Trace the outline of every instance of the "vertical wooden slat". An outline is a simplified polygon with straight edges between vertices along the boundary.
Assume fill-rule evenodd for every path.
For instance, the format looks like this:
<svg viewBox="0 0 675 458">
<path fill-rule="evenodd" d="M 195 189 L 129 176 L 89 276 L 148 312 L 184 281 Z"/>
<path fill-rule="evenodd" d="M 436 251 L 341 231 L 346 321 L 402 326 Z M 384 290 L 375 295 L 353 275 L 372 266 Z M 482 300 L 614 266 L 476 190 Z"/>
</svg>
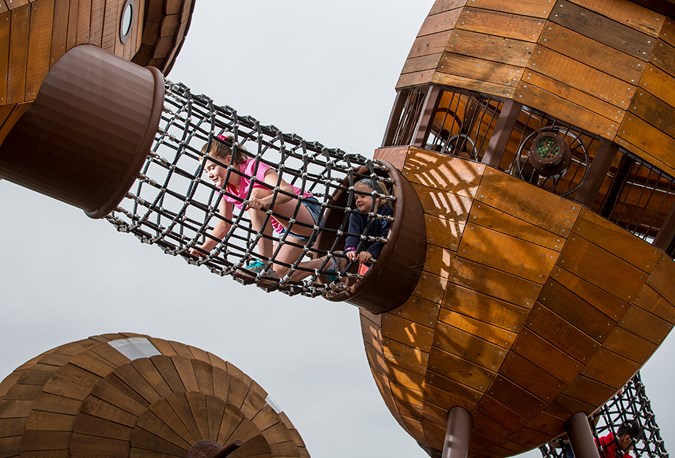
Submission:
<svg viewBox="0 0 675 458">
<path fill-rule="evenodd" d="M 54 14 L 54 0 L 42 0 L 31 5 L 31 31 L 28 46 L 28 56 L 25 100 L 34 100 L 43 81 L 49 70 L 51 47 L 52 30 Z"/>
<path fill-rule="evenodd" d="M 101 48 L 111 53 L 115 46 L 117 26 L 116 18 L 117 10 L 117 2 L 107 1 L 105 7 L 103 25 L 102 39 Z"/>
<path fill-rule="evenodd" d="M 106 0 L 91 0 L 91 12 L 90 35 L 90 43 L 96 46 L 101 47 L 103 28 L 103 22 L 105 14 Z"/>
<path fill-rule="evenodd" d="M 50 67 L 54 65 L 65 53 L 67 40 L 68 22 L 68 17 L 71 1 L 67 0 L 59 0 L 54 4 L 52 34 L 52 40 L 50 60 Z"/>
<path fill-rule="evenodd" d="M 76 46 L 77 42 L 77 30 L 78 18 L 79 6 L 80 0 L 70 0 L 68 16 L 67 34 L 66 45 L 66 51 Z"/>
<path fill-rule="evenodd" d="M 91 3 L 91 0 L 79 0 L 78 14 L 77 19 L 77 44 L 88 44 L 90 40 Z"/>
<path fill-rule="evenodd" d="M 7 94 L 7 103 L 16 103 L 24 101 L 28 50 L 26 45 L 29 39 L 30 13 L 30 5 L 12 10 L 11 15 L 9 56 L 8 81 Z"/>
<path fill-rule="evenodd" d="M 0 15 L 0 56 L 3 58 L 0 58 L 0 104 L 4 104 L 6 99 L 9 67 L 8 68 L 9 60 L 10 34 L 11 14 L 7 12 Z"/>
</svg>

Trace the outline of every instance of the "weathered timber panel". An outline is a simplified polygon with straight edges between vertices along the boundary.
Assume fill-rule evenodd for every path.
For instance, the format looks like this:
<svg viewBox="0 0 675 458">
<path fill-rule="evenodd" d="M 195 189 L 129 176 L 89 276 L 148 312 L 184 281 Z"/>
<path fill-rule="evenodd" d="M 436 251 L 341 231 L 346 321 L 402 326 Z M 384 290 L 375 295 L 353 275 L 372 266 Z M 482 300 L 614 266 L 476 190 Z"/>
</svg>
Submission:
<svg viewBox="0 0 675 458">
<path fill-rule="evenodd" d="M 438 14 L 452 9 L 459 8 L 466 5 L 467 0 L 436 0 L 430 11 L 429 15 Z"/>
<path fill-rule="evenodd" d="M 526 66 L 535 47 L 531 42 L 490 35 L 482 33 L 458 29 L 453 31 L 449 39 L 447 50 L 453 53 L 468 56 L 480 56 L 482 59 L 520 67 Z"/>
<path fill-rule="evenodd" d="M 527 420 L 524 416 L 520 415 L 517 411 L 510 408 L 488 395 L 485 395 L 476 407 L 476 411 L 486 416 L 494 419 L 509 430 L 513 430 L 518 428 L 525 424 Z"/>
<path fill-rule="evenodd" d="M 498 97 L 509 98 L 513 98 L 517 87 L 501 85 L 496 83 L 482 81 L 452 74 L 437 72 L 432 75 L 431 83 L 435 84 L 455 87 L 459 87 L 473 91 L 480 92 Z"/>
<path fill-rule="evenodd" d="M 484 60 L 473 56 L 469 57 L 464 55 L 445 52 L 442 57 L 438 68 L 438 72 L 443 73 L 449 73 L 451 76 L 475 80 L 480 83 L 485 82 L 502 86 L 513 87 L 517 86 L 523 74 L 523 68 L 489 60 Z M 442 75 L 436 75 L 436 77 L 442 77 Z"/>
<path fill-rule="evenodd" d="M 70 49 L 77 45 L 78 18 L 79 16 L 79 0 L 70 0 L 69 3 L 70 4 L 68 16 L 67 33 L 66 49 Z"/>
<path fill-rule="evenodd" d="M 545 23 L 543 19 L 487 10 L 465 7 L 456 25 L 456 28 L 466 30 L 520 40 L 532 42 L 536 42 L 542 30 Z"/>
<path fill-rule="evenodd" d="M 420 37 L 433 34 L 445 32 L 455 27 L 457 21 L 462 10 L 461 8 L 457 8 L 444 11 L 437 14 L 432 14 L 428 16 L 423 23 L 417 36 Z"/>
<path fill-rule="evenodd" d="M 90 43 L 101 48 L 102 41 L 103 27 L 105 12 L 105 8 L 106 0 L 92 0 L 91 3 L 90 38 Z"/>
<path fill-rule="evenodd" d="M 91 7 L 92 7 L 91 0 L 79 0 L 78 11 L 76 39 L 77 39 L 77 45 L 85 44 L 89 43 L 90 37 L 90 29 Z"/>
<path fill-rule="evenodd" d="M 675 119 L 675 107 L 668 104 L 646 91 L 639 89 L 636 94 L 632 102 L 630 109 L 630 114 L 638 117 L 650 125 L 663 132 L 671 137 L 675 137 L 675 126 L 672 120 Z"/>
<path fill-rule="evenodd" d="M 432 328 L 435 326 L 440 306 L 439 304 L 417 297 L 413 296 L 401 306 L 388 313 L 389 314 L 412 321 L 426 327 Z"/>
<path fill-rule="evenodd" d="M 571 0 L 571 2 L 585 8 L 590 8 L 594 11 L 613 20 L 651 36 L 658 36 L 663 24 L 664 17 L 660 14 L 634 3 L 623 1 L 619 2 L 615 1 L 578 0 Z"/>
<path fill-rule="evenodd" d="M 451 192 L 440 189 L 420 185 L 415 183 L 410 183 L 417 194 L 423 207 L 425 215 L 428 215 L 445 219 L 460 223 L 465 222 L 469 215 L 473 199 Z"/>
<path fill-rule="evenodd" d="M 532 418 L 544 409 L 546 403 L 527 391 L 522 387 L 502 376 L 498 375 L 488 390 L 487 393 L 496 400 L 513 410 L 518 410 L 519 413 L 527 418 Z"/>
<path fill-rule="evenodd" d="M 527 241 L 555 251 L 560 251 L 565 241 L 565 239 L 559 235 L 555 234 L 523 220 L 481 202 L 473 204 L 469 218 L 471 223 Z"/>
<path fill-rule="evenodd" d="M 525 388 L 531 393 L 541 399 L 550 402 L 563 388 L 563 383 L 559 380 L 548 373 L 538 366 L 514 352 L 510 352 L 499 372 L 518 385 Z"/>
<path fill-rule="evenodd" d="M 672 153 L 675 149 L 675 138 L 669 136 L 635 115 L 628 113 L 620 127 L 618 138 L 638 147 L 644 153 L 640 155 L 673 176 L 675 176 L 675 172 L 673 168 L 675 161 L 674 155 Z"/>
<path fill-rule="evenodd" d="M 104 13 L 104 19 L 102 33 L 102 48 L 110 52 L 114 49 L 118 31 L 117 22 L 117 10 L 118 6 L 113 2 L 106 2 Z"/>
<path fill-rule="evenodd" d="M 418 348 L 402 344 L 393 340 L 385 339 L 385 345 L 383 348 L 383 355 L 387 362 L 394 364 L 411 372 L 423 375 L 426 371 L 429 355 Z"/>
<path fill-rule="evenodd" d="M 517 333 L 524 323 L 530 310 L 507 302 L 471 289 L 462 287 L 454 284 L 448 284 L 443 303 L 443 307 L 447 309 L 475 319 L 504 329 L 513 333 Z M 513 340 L 514 336 L 508 336 L 502 345 Z"/>
<path fill-rule="evenodd" d="M 586 108 L 586 105 L 597 107 L 598 103 L 592 95 L 580 91 L 574 95 L 579 96 L 577 101 L 579 104 L 573 103 L 565 98 L 565 86 L 556 87 L 552 93 L 524 80 L 518 87 L 514 96 L 518 101 L 526 105 L 535 107 L 561 120 L 570 124 L 598 134 L 600 136 L 609 140 L 614 139 L 619 128 L 619 122 L 615 119 L 610 119 L 600 115 Z"/>
<path fill-rule="evenodd" d="M 401 72 L 401 74 L 413 74 L 425 71 L 426 70 L 435 70 L 438 66 L 443 53 L 438 53 L 424 56 L 408 58 L 405 63 Z"/>
<path fill-rule="evenodd" d="M 584 368 L 581 374 L 619 390 L 635 373 L 639 369 L 639 365 L 625 358 L 606 349 L 600 348 Z"/>
<path fill-rule="evenodd" d="M 555 79 L 612 104 L 624 109 L 628 107 L 631 99 L 634 95 L 637 82 L 630 84 L 595 68 L 551 50 L 543 46 L 538 46 L 533 56 L 530 66 L 538 72 Z"/>
<path fill-rule="evenodd" d="M 426 272 L 447 279 L 449 275 L 455 256 L 455 252 L 428 243 L 427 247 L 426 260 L 423 269 Z"/>
<path fill-rule="evenodd" d="M 436 217 L 429 215 L 424 215 L 425 225 L 427 233 L 427 243 L 441 247 L 444 247 L 452 251 L 456 251 L 459 243 L 460 238 L 466 224 L 463 222 Z M 425 264 L 429 263 L 428 258 Z"/>
<path fill-rule="evenodd" d="M 451 275 L 452 283 L 477 291 L 528 309 L 532 307 L 541 290 L 541 285 L 518 276 L 494 269 L 484 265 L 461 258 L 456 258 L 453 263 Z"/>
<path fill-rule="evenodd" d="M 412 321 L 392 315 L 387 314 L 383 316 L 382 323 L 382 334 L 383 338 L 391 339 L 403 344 L 420 348 L 422 351 L 429 352 L 433 339 L 433 328 L 424 326 Z"/>
<path fill-rule="evenodd" d="M 650 312 L 659 317 L 672 324 L 675 324 L 675 306 L 647 284 L 643 286 L 637 298 L 633 302 L 633 304 L 638 306 L 645 310 Z"/>
<path fill-rule="evenodd" d="M 506 2 L 499 0 L 468 0 L 467 5 L 475 8 L 479 8 L 531 17 L 546 18 L 548 17 L 554 4 L 552 1 L 546 4 L 540 0 L 524 0 L 517 2 Z"/>
<path fill-rule="evenodd" d="M 675 282 L 673 282 L 673 278 L 675 278 L 675 261 L 669 256 L 664 254 L 657 264 L 657 266 L 648 279 L 647 284 L 660 294 L 666 300 L 672 304 L 675 304 Z"/>
<path fill-rule="evenodd" d="M 454 397 L 458 396 L 472 403 L 477 403 L 482 396 L 486 388 L 478 389 L 474 388 L 470 385 L 463 382 L 459 374 L 453 374 L 460 380 L 458 381 L 435 372 L 429 369 L 425 383 L 425 400 L 442 407 L 445 406 L 443 400 L 447 398 L 448 394 Z M 491 379 L 484 372 L 481 380 Z M 443 372 L 448 372 L 446 367 Z M 430 355 L 430 366 L 432 358 Z"/>
<path fill-rule="evenodd" d="M 581 209 L 580 205 L 574 203 L 535 187 L 523 181 L 492 169 L 488 168 L 481 182 L 476 200 L 501 210 L 509 214 L 562 237 L 567 237 Z"/>
<path fill-rule="evenodd" d="M 520 332 L 512 348 L 514 352 L 538 366 L 556 378 L 566 383 L 571 382 L 583 368 L 583 365 L 578 362 L 542 337 L 526 329 Z"/>
<path fill-rule="evenodd" d="M 31 31 L 28 46 L 28 56 L 26 82 L 26 89 L 25 100 L 34 100 L 41 85 L 50 68 L 50 58 L 51 50 L 52 28 L 54 16 L 54 0 L 42 0 L 31 5 Z"/>
<path fill-rule="evenodd" d="M 449 332 L 448 326 L 450 326 L 470 334 L 492 344 L 492 348 L 498 353 L 509 348 L 512 344 L 517 334 L 504 329 L 468 316 L 449 310 L 445 308 L 441 308 L 437 325 L 441 330 Z M 436 335 L 436 341 L 444 340 L 449 345 L 453 344 L 442 337 L 442 335 Z M 497 367 L 486 367 L 495 371 Z M 499 357 L 501 358 L 505 357 L 505 353 Z"/>
<path fill-rule="evenodd" d="M 538 283 L 543 284 L 557 261 L 559 253 L 554 251 L 511 236 L 472 224 L 467 224 L 458 251 L 458 255 L 473 261 L 523 278 Z"/>
<path fill-rule="evenodd" d="M 624 315 L 619 325 L 629 331 L 657 345 L 660 345 L 673 327 L 673 324 L 637 306 L 631 306 Z"/>
<path fill-rule="evenodd" d="M 444 51 L 449 37 L 449 31 L 445 31 L 416 38 L 410 51 L 409 58 L 424 56 L 441 53 Z"/>
<path fill-rule="evenodd" d="M 433 346 L 447 353 L 454 355 L 491 371 L 497 371 L 506 355 L 507 350 L 502 347 L 493 344 L 470 332 L 464 331 L 456 327 L 442 323 L 438 323 Z"/>
<path fill-rule="evenodd" d="M 565 395 L 583 402 L 590 405 L 601 405 L 614 395 L 616 390 L 587 377 L 580 375 L 561 392 Z"/>
<path fill-rule="evenodd" d="M 26 5 L 21 7 L 16 8 L 11 11 L 10 36 L 9 58 L 7 84 L 7 96 L 6 100 L 8 104 L 21 102 L 25 100 L 25 90 L 28 50 L 27 44 L 29 39 L 30 14 L 31 6 Z"/>
<path fill-rule="evenodd" d="M 604 343 L 604 347 L 613 352 L 621 355 L 641 365 L 653 354 L 658 345 L 621 327 L 616 327 L 608 337 Z"/>
<path fill-rule="evenodd" d="M 624 53 L 609 46 L 552 22 L 548 22 L 539 39 L 540 44 L 560 54 L 565 55 L 581 63 L 611 75 L 634 85 L 639 81 L 641 75 L 645 68 L 644 60 Z"/>
<path fill-rule="evenodd" d="M 67 39 L 69 10 L 71 1 L 69 0 L 63 0 L 54 2 L 54 7 L 51 44 L 50 55 L 50 68 L 65 54 Z"/>
<path fill-rule="evenodd" d="M 11 13 L 6 12 L 1 14 L 0 15 L 0 55 L 7 56 L 9 55 L 10 37 Z M 5 104 L 7 94 L 9 71 L 9 59 L 0 59 L 0 104 Z M 8 112 L 3 115 L 5 116 L 0 116 L 3 122 Z"/>
<path fill-rule="evenodd" d="M 675 74 L 675 49 L 672 45 L 660 39 L 656 45 L 650 59 L 650 63 L 659 68 L 668 74 L 671 75 Z"/>
<path fill-rule="evenodd" d="M 569 29 L 573 30 L 594 40 L 611 46 L 625 53 L 645 60 L 651 53 L 656 40 L 651 36 L 634 29 L 600 14 L 564 0 L 559 0 L 551 15 L 549 20 Z"/>
<path fill-rule="evenodd" d="M 417 296 L 436 303 L 440 303 L 442 301 L 444 292 L 448 281 L 447 277 L 443 277 L 426 272 L 423 271 L 417 286 L 412 295 Z M 453 262 L 453 270 L 454 268 L 455 261 Z"/>
<path fill-rule="evenodd" d="M 446 190 L 462 196 L 475 197 L 480 182 L 485 169 L 485 165 L 467 161 L 416 148 L 411 148 L 404 165 L 403 174 L 408 181 L 421 184 L 425 186 Z"/>
<path fill-rule="evenodd" d="M 581 213 L 573 229 L 573 233 L 577 234 L 596 245 L 610 252 L 618 255 L 623 259 L 646 273 L 653 271 L 657 262 L 661 258 L 662 252 L 648 243 L 629 233 L 596 214 L 584 208 Z"/>
</svg>

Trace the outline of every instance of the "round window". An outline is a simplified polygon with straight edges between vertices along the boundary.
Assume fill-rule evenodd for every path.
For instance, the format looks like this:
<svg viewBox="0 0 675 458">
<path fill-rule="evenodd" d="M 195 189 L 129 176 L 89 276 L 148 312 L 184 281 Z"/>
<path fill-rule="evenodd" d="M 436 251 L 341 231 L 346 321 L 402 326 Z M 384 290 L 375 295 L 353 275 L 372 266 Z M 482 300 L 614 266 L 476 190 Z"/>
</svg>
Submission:
<svg viewBox="0 0 675 458">
<path fill-rule="evenodd" d="M 127 41 L 130 35 L 132 28 L 134 16 L 134 9 L 133 0 L 126 0 L 123 7 L 120 22 L 120 39 L 123 44 Z"/>
</svg>

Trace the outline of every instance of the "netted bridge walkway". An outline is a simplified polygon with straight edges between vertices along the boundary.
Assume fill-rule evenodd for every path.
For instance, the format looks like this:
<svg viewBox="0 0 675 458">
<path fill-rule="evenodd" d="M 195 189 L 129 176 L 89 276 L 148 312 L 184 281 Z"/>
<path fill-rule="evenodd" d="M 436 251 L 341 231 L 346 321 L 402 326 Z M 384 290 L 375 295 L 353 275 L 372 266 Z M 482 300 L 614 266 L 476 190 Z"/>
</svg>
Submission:
<svg viewBox="0 0 675 458">
<path fill-rule="evenodd" d="M 158 246 L 167 254 L 183 257 L 188 263 L 206 267 L 212 272 L 222 276 L 231 275 L 245 283 L 255 283 L 267 290 L 280 290 L 290 295 L 299 294 L 309 296 L 330 295 L 361 278 L 357 262 L 351 262 L 344 254 L 344 241 L 347 236 L 357 237 L 360 243 L 387 243 L 387 237 L 373 237 L 368 235 L 372 225 L 393 222 L 393 216 L 379 214 L 374 207 L 362 212 L 355 208 L 354 184 L 366 177 L 379 185 L 369 195 L 381 204 L 395 205 L 396 197 L 389 193 L 394 183 L 385 165 L 362 156 L 326 147 L 316 142 L 308 142 L 294 134 L 287 134 L 270 125 L 263 125 L 254 118 L 240 115 L 230 107 L 217 105 L 206 96 L 193 94 L 182 84 L 167 82 L 163 115 L 152 148 L 136 181 L 121 203 L 107 218 L 119 231 L 133 233 L 143 242 Z M 303 191 L 300 196 L 291 196 L 296 208 L 288 218 L 264 207 L 263 229 L 257 229 L 247 209 L 252 190 L 258 187 L 272 191 L 274 200 L 290 194 L 284 190 L 283 181 Z M 277 182 L 271 185 L 245 175 L 233 164 L 205 154 L 213 143 L 225 139 L 235 154 L 243 155 L 255 163 L 254 170 L 268 165 L 278 174 Z M 253 184 L 246 195 L 232 193 L 225 183 L 217 184 L 210 180 L 206 168 L 211 161 L 227 171 L 226 181 L 250 179 Z M 315 225 L 308 226 L 295 218 L 309 193 L 321 210 Z M 349 216 L 360 212 L 368 222 L 362 233 L 348 233 Z M 272 240 L 273 248 L 271 256 L 262 255 L 257 248 L 262 239 Z M 289 229 L 282 233 L 265 230 L 276 219 Z M 214 227 L 221 220 L 229 228 L 221 238 L 213 234 Z M 226 198 L 235 204 L 234 212 L 228 214 L 218 209 Z M 301 232 L 306 236 L 301 239 L 291 235 Z M 252 264 L 263 268 L 249 269 Z"/>
</svg>

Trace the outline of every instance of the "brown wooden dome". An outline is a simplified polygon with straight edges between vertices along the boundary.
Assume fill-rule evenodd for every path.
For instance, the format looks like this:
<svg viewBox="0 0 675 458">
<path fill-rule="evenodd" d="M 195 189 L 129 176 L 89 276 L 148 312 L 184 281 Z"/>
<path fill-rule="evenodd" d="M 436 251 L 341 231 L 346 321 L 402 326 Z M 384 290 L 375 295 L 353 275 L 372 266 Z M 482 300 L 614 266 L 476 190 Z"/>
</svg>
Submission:
<svg viewBox="0 0 675 458">
<path fill-rule="evenodd" d="M 470 412 L 474 426 L 471 439 L 470 455 L 508 456 L 526 451 L 564 432 L 564 423 L 577 412 L 591 413 L 601 406 L 631 378 L 663 341 L 675 323 L 675 263 L 669 255 L 621 229 L 577 203 L 565 199 L 482 164 L 412 147 L 402 154 L 402 170 L 417 192 L 424 208 L 428 244 L 426 261 L 418 288 L 402 307 L 377 316 L 361 309 L 362 330 L 369 363 L 383 399 L 402 427 L 427 449 L 442 451 L 449 409 L 459 405 Z"/>
<path fill-rule="evenodd" d="M 60 346 L 32 359 L 17 369 L 0 384 L 0 455 L 5 456 L 81 456 L 136 457 L 165 456 L 184 457 L 193 456 L 195 443 L 215 449 L 241 440 L 241 446 L 228 456 L 235 457 L 309 457 L 304 443 L 288 418 L 271 401 L 263 388 L 232 364 L 210 353 L 188 345 L 137 334 L 121 333 L 97 336 Z"/>
</svg>

